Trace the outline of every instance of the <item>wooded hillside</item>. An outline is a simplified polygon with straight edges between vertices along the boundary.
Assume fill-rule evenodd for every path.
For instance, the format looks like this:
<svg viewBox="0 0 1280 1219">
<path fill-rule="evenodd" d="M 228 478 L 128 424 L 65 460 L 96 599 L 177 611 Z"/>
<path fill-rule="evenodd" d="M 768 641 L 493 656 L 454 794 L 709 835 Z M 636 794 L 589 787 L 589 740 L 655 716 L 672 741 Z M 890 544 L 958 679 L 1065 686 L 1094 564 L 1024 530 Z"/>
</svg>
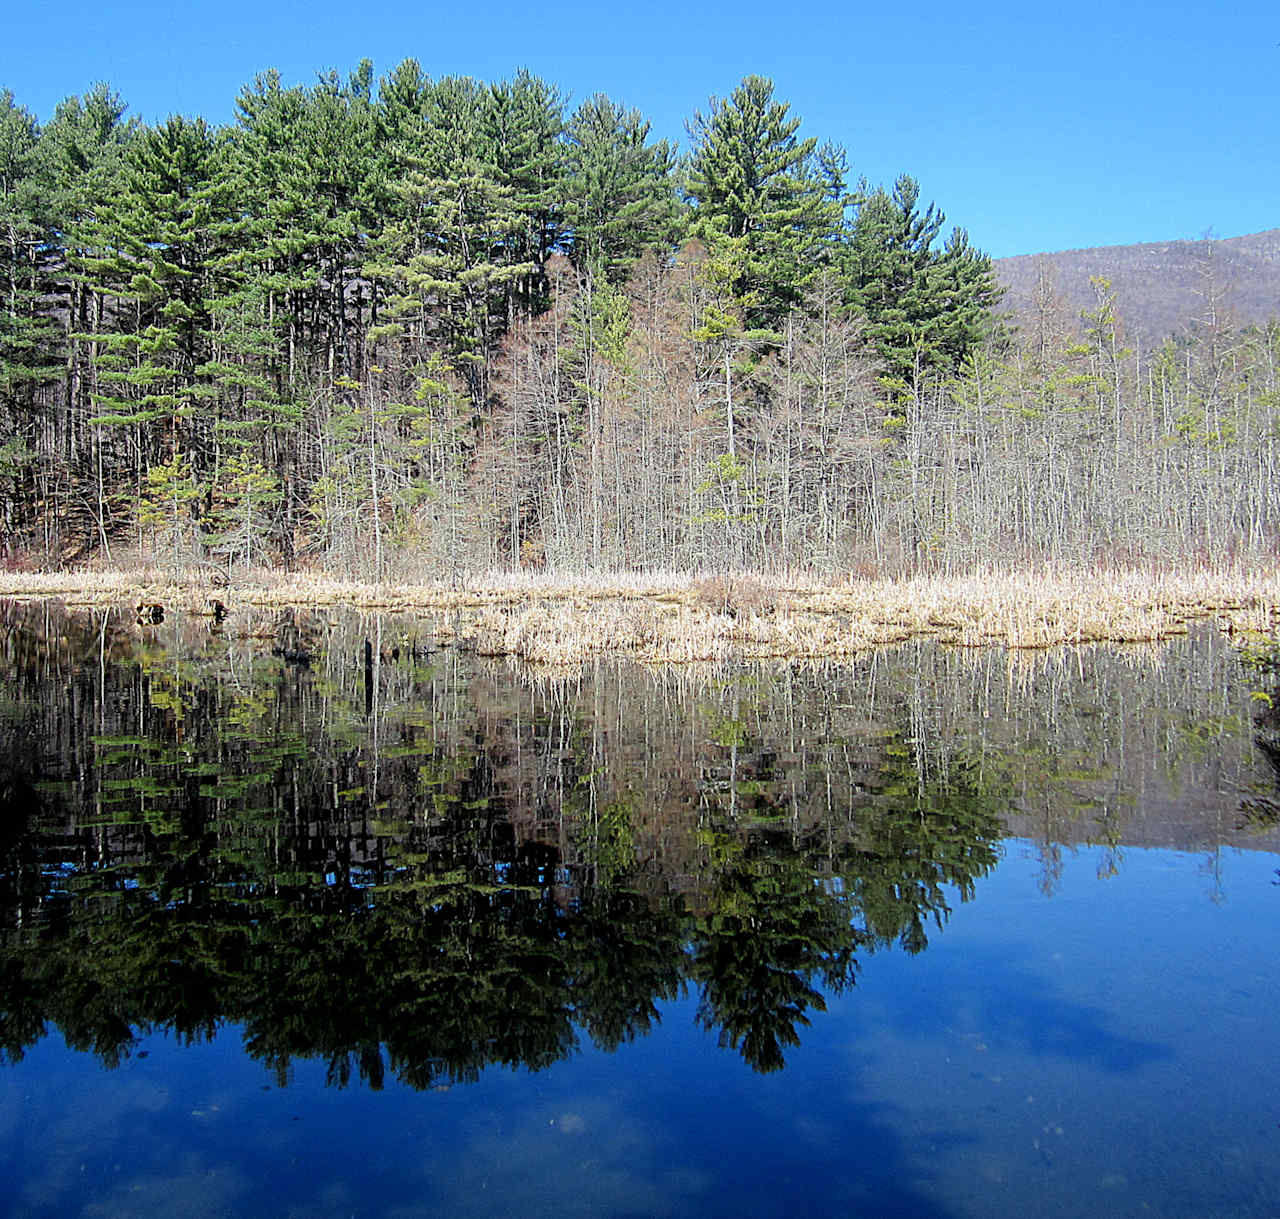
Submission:
<svg viewBox="0 0 1280 1219">
<path fill-rule="evenodd" d="M 1212 324 L 1215 313 L 1237 327 L 1264 323 L 1280 310 L 1280 228 L 1245 236 L 1092 248 L 1006 258 L 994 261 L 998 281 L 1005 290 L 1005 304 L 1017 318 L 1030 313 L 1041 273 L 1047 269 L 1055 291 L 1067 307 L 1079 312 L 1095 304 L 1091 278 L 1104 277 L 1112 284 L 1129 339 L 1156 347 L 1168 337 Z"/>
</svg>

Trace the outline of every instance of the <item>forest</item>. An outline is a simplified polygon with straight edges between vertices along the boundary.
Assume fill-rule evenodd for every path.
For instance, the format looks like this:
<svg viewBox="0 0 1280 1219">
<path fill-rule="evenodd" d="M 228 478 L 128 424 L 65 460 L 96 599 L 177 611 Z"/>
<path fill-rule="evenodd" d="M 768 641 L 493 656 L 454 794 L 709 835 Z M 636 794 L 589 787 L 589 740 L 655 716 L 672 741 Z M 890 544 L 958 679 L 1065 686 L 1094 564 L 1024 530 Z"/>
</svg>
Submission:
<svg viewBox="0 0 1280 1219">
<path fill-rule="evenodd" d="M 855 176 L 844 148 L 809 135 L 767 79 L 752 75 L 689 119 L 687 149 L 654 137 L 643 115 L 598 93 L 572 108 L 562 89 L 525 70 L 502 82 L 430 77 L 410 58 L 377 80 L 370 62 L 293 87 L 269 70 L 241 89 L 230 125 L 175 115 L 154 126 L 135 119 L 107 84 L 66 99 L 46 123 L 0 91 L 0 515 L 4 564 L 16 569 L 159 563 L 187 569 L 306 568 L 379 582 L 525 568 L 562 572 L 733 571 L 895 574 L 1037 564 L 1208 563 L 1273 556 L 1280 513 L 1276 467 L 1280 322 L 1240 329 L 1207 277 L 1201 313 L 1155 348 L 1129 344 L 1108 283 L 1095 280 L 1096 306 L 1073 316 L 1043 275 L 1031 310 L 1016 321 L 1003 313 L 991 262 L 906 173 L 881 186 Z"/>
</svg>

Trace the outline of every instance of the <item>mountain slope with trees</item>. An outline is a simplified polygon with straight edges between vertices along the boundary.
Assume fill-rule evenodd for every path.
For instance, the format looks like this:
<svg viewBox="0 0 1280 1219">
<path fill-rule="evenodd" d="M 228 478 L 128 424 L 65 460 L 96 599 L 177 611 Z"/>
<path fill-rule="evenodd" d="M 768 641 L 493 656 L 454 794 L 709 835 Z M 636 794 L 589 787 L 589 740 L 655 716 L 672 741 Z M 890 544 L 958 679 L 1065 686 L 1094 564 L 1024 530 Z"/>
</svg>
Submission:
<svg viewBox="0 0 1280 1219">
<path fill-rule="evenodd" d="M 1280 296 L 1280 229 L 1236 237 L 1102 247 L 999 259 L 994 264 L 998 281 L 1005 290 L 1005 304 L 1021 319 L 1032 314 L 1037 292 L 1052 291 L 1067 308 L 1079 312 L 1095 304 L 1091 278 L 1104 277 L 1110 282 L 1131 336 L 1149 346 L 1221 314 L 1238 326 L 1263 323 L 1276 314 Z"/>
</svg>

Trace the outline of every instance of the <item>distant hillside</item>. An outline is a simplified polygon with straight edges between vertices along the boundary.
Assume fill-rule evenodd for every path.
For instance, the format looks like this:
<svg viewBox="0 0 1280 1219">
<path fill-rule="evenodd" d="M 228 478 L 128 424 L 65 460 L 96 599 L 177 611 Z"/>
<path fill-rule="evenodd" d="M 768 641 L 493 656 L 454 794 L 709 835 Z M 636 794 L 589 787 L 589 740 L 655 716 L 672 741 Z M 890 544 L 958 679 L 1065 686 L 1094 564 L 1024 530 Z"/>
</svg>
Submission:
<svg viewBox="0 0 1280 1219">
<path fill-rule="evenodd" d="M 1100 247 L 995 260 L 997 277 L 1007 290 L 1004 306 L 1019 319 L 1032 311 L 1041 268 L 1049 268 L 1054 295 L 1072 317 L 1095 304 L 1090 278 L 1097 275 L 1109 279 L 1117 295 L 1117 308 L 1127 336 L 1150 343 L 1187 330 L 1195 319 L 1205 318 L 1210 297 L 1241 326 L 1280 315 L 1280 228 L 1241 237 Z"/>
</svg>

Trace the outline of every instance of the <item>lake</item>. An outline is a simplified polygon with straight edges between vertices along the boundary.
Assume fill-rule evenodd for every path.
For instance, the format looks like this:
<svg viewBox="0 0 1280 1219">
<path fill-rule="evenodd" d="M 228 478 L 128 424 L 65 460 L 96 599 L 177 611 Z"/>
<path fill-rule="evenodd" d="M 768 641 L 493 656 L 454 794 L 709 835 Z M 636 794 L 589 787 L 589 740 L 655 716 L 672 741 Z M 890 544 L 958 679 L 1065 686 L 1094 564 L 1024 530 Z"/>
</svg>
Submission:
<svg viewBox="0 0 1280 1219">
<path fill-rule="evenodd" d="M 845 664 L 748 663 L 665 670 L 598 661 L 565 676 L 459 651 L 431 619 L 332 611 L 241 614 L 223 624 L 184 615 L 141 628 L 129 613 L 0 602 L 0 1211 L 7 1215 L 590 1216 L 1273 1216 L 1280 1213 L 1280 719 L 1280 678 L 1244 668 L 1229 643 L 1208 627 L 1162 647 L 953 651 L 922 640 Z"/>
</svg>

